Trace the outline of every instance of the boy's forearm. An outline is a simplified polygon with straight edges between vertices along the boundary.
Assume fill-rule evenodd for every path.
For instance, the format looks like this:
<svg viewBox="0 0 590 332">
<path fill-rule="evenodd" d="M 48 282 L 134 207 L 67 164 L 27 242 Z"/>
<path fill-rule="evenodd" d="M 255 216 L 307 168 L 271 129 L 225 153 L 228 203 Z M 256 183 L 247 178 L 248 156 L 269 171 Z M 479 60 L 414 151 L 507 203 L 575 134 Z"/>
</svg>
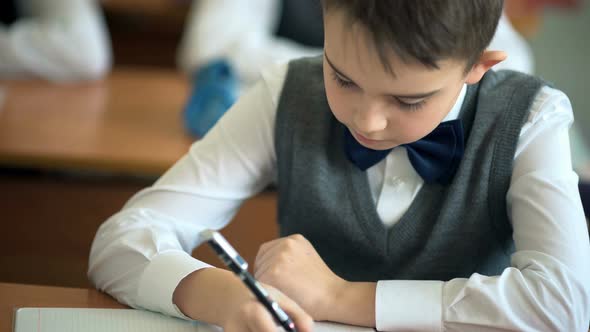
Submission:
<svg viewBox="0 0 590 332">
<path fill-rule="evenodd" d="M 236 309 L 237 306 L 253 297 L 248 290 L 236 276 L 231 272 L 226 270 L 215 268 L 205 268 L 194 272 L 183 279 L 174 291 L 173 301 L 184 314 L 193 319 L 217 325 L 222 325 L 229 313 Z"/>
<path fill-rule="evenodd" d="M 377 284 L 372 282 L 347 282 L 345 287 L 333 298 L 331 303 L 328 307 L 328 320 L 338 322 L 361 326 L 375 327 L 375 308 L 376 288 Z"/>
<path fill-rule="evenodd" d="M 194 272 L 183 279 L 174 292 L 173 301 L 184 314 L 193 319 L 222 326 L 229 312 L 233 311 L 241 303 L 253 297 L 238 278 L 230 271 L 214 268 L 206 268 Z M 327 320 L 349 324 L 375 327 L 375 305 L 376 283 L 358 282 L 347 282 L 346 286 L 329 302 Z"/>
</svg>

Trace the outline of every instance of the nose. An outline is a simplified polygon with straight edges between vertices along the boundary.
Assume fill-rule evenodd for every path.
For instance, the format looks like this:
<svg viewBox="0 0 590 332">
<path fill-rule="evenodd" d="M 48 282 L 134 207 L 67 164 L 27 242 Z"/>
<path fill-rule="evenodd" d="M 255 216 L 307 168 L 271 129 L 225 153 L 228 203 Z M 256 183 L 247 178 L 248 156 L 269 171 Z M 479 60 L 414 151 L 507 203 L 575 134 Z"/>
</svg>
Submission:
<svg viewBox="0 0 590 332">
<path fill-rule="evenodd" d="M 368 135 L 380 132 L 386 128 L 388 120 L 385 114 L 385 110 L 382 104 L 378 102 L 368 102 L 370 103 L 365 103 L 355 110 L 353 118 L 353 122 L 355 129 L 361 133 L 361 134 Z"/>
</svg>

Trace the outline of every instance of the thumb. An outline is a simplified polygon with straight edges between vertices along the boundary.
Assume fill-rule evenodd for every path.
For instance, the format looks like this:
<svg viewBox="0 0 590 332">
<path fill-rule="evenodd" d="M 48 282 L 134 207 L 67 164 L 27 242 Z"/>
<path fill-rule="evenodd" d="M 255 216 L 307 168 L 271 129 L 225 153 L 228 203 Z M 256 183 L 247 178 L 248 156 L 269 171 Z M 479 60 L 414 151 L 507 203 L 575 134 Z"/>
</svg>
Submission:
<svg viewBox="0 0 590 332">
<path fill-rule="evenodd" d="M 266 285 L 264 287 L 268 290 L 272 297 L 279 305 L 289 316 L 294 322 L 298 332 L 312 332 L 314 324 L 312 317 L 306 312 L 294 301 L 273 287 Z"/>
</svg>

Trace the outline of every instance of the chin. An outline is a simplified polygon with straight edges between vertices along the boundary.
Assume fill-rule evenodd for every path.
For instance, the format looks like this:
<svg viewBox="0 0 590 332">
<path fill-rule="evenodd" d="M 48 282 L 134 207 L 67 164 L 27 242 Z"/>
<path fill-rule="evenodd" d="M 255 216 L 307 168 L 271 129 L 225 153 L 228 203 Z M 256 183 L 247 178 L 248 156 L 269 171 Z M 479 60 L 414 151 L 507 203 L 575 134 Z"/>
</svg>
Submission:
<svg viewBox="0 0 590 332">
<path fill-rule="evenodd" d="M 392 149 L 398 146 L 400 145 L 398 144 L 397 144 L 389 142 L 371 142 L 371 143 L 358 140 L 357 140 L 360 144 L 367 148 L 375 150 L 387 150 Z"/>
</svg>

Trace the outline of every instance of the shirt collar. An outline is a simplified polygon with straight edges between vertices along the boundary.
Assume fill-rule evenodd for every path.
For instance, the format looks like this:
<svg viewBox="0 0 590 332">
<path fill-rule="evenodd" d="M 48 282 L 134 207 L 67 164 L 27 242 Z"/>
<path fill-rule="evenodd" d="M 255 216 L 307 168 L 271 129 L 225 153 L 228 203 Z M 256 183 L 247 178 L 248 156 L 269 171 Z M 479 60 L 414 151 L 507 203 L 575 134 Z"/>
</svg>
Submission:
<svg viewBox="0 0 590 332">
<path fill-rule="evenodd" d="M 454 120 L 458 118 L 465 98 L 467 85 L 463 83 L 463 86 L 459 95 L 452 109 L 451 110 L 443 120 L 443 122 L 448 121 Z"/>
</svg>

